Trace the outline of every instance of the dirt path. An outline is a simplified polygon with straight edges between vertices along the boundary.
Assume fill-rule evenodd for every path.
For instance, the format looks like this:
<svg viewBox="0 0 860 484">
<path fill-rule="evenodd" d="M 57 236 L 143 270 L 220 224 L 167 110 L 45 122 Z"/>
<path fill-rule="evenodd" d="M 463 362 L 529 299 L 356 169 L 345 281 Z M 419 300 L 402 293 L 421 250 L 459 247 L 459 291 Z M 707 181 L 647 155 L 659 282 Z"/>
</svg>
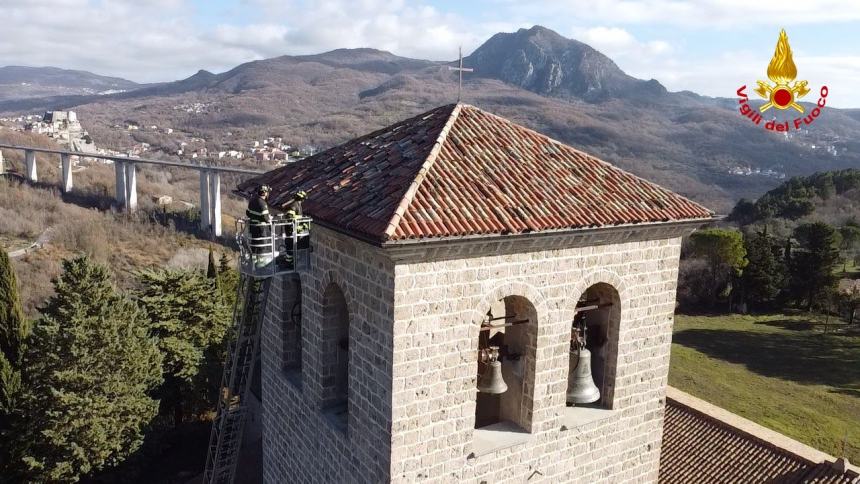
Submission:
<svg viewBox="0 0 860 484">
<path fill-rule="evenodd" d="M 8 255 L 10 259 L 20 258 L 27 254 L 35 251 L 41 248 L 50 241 L 54 227 L 49 227 L 41 233 L 35 242 L 34 242 L 28 247 L 8 252 Z"/>
</svg>

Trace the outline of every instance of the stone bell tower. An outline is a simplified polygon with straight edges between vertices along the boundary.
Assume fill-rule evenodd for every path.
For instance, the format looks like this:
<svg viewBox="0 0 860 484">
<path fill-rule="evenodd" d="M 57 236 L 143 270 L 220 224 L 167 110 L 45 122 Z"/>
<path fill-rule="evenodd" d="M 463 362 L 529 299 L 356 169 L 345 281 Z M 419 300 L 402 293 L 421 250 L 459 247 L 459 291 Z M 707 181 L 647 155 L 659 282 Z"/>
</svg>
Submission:
<svg viewBox="0 0 860 484">
<path fill-rule="evenodd" d="M 654 482 L 657 477 L 681 237 L 713 217 L 704 207 L 575 149 L 467 104 L 440 107 L 243 183 L 238 190 L 246 193 L 262 182 L 273 186 L 272 206 L 301 189 L 309 193 L 304 212 L 314 218 L 310 269 L 273 283 L 263 328 L 262 371 L 264 477 L 267 482 Z M 571 343 L 584 328 L 591 357 L 592 377 L 600 396 L 592 403 L 569 406 L 567 394 L 571 370 L 576 368 Z M 477 392 L 479 379 L 488 378 L 490 346 L 498 349 L 504 393 Z"/>
</svg>

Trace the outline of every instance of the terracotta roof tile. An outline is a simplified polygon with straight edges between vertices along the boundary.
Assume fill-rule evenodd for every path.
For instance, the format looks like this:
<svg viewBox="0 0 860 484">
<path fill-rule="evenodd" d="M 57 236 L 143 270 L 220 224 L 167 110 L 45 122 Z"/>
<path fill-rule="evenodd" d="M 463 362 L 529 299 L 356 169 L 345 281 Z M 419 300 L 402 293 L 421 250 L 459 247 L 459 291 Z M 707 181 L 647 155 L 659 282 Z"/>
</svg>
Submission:
<svg viewBox="0 0 860 484">
<path fill-rule="evenodd" d="M 858 482 L 858 475 L 852 471 L 839 471 L 829 463 L 814 463 L 671 399 L 667 399 L 660 461 L 659 482 L 664 484 L 713 483 L 793 483 L 850 484 Z"/>
<path fill-rule="evenodd" d="M 538 133 L 466 104 L 443 106 L 241 183 L 237 191 L 247 194 L 262 182 L 273 186 L 272 205 L 288 200 L 296 190 L 309 191 L 304 212 L 325 224 L 376 242 L 404 239 L 493 234 L 512 234 L 552 230 L 709 218 L 714 214 L 699 204 Z"/>
</svg>

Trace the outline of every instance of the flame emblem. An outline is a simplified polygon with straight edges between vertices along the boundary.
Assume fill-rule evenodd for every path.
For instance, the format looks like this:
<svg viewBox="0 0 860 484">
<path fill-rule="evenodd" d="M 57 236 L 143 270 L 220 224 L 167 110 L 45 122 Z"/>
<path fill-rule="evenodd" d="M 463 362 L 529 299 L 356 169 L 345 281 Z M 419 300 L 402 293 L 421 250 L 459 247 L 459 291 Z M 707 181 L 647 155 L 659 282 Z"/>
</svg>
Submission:
<svg viewBox="0 0 860 484">
<path fill-rule="evenodd" d="M 806 95 L 810 90 L 807 86 L 808 80 L 795 81 L 797 74 L 797 68 L 794 62 L 786 31 L 782 28 L 777 42 L 774 55 L 769 64 L 767 70 L 768 77 L 774 84 L 764 81 L 757 81 L 758 87 L 755 92 L 769 101 L 760 107 L 760 111 L 764 112 L 772 107 L 782 110 L 793 108 L 802 114 L 805 110 L 795 101 Z"/>
</svg>

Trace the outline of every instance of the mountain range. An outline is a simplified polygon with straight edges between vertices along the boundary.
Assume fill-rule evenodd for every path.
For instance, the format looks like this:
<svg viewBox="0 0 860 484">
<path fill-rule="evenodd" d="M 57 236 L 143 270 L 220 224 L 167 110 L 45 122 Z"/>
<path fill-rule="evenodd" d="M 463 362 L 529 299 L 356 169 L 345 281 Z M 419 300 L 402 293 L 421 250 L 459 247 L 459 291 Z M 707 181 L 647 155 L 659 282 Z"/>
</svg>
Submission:
<svg viewBox="0 0 860 484">
<path fill-rule="evenodd" d="M 63 69 L 52 67 L 0 66 L 0 101 L 25 99 L 30 98 L 42 98 L 52 96 L 104 94 L 137 89 L 142 86 L 126 79 L 103 76 L 84 71 Z"/>
<path fill-rule="evenodd" d="M 780 183 L 780 176 L 804 175 L 817 171 L 860 166 L 860 111 L 826 108 L 812 129 L 789 137 L 754 126 L 737 112 L 737 100 L 708 98 L 689 92 L 670 92 L 656 80 L 640 80 L 626 74 L 611 59 L 587 45 L 540 26 L 494 35 L 463 61 L 475 71 L 464 75 L 463 100 L 586 151 L 724 212 L 740 197 L 756 197 Z M 374 49 L 340 49 L 316 55 L 286 56 L 249 62 L 217 75 L 203 70 L 186 79 L 160 84 L 140 85 L 120 93 L 104 95 L 82 93 L 0 101 L 0 112 L 37 112 L 42 109 L 74 108 L 96 141 L 111 146 L 143 141 L 174 154 L 183 134 L 206 139 L 212 148 L 232 146 L 247 149 L 253 139 L 278 134 L 294 145 L 310 144 L 322 149 L 457 99 L 457 76 L 447 68 L 455 63 L 405 58 Z M 142 125 L 172 126 L 174 136 L 138 131 L 131 136 L 115 127 L 132 121 Z"/>
</svg>

